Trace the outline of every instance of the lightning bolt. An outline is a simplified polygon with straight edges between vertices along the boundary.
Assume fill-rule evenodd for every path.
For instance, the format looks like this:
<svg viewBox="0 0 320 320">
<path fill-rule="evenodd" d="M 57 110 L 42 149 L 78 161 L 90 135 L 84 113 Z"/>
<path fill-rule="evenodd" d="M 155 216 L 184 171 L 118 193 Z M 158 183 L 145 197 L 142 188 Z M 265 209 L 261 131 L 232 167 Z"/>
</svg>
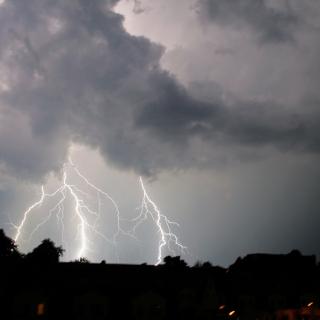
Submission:
<svg viewBox="0 0 320 320">
<path fill-rule="evenodd" d="M 28 217 L 32 210 L 39 206 L 43 203 L 45 197 L 44 188 L 42 184 L 41 189 L 41 196 L 40 200 L 36 202 L 27 209 L 24 213 L 23 218 L 21 222 L 16 228 L 17 229 L 16 234 L 14 238 L 15 242 L 18 242 L 19 237 L 20 238 L 22 230 Z"/>
<path fill-rule="evenodd" d="M 155 223 L 157 227 L 158 231 L 160 235 L 160 239 L 158 245 L 158 253 L 156 265 L 158 265 L 162 262 L 163 256 L 163 250 L 165 246 L 168 246 L 169 251 L 173 254 L 177 254 L 171 245 L 173 244 L 180 249 L 183 254 L 187 248 L 181 244 L 178 238 L 172 231 L 172 225 L 180 226 L 175 222 L 169 220 L 166 216 L 162 214 L 153 200 L 152 201 L 147 192 L 143 182 L 142 177 L 138 177 L 143 194 L 140 214 L 136 220 L 137 222 L 135 228 L 150 216 Z"/>
<path fill-rule="evenodd" d="M 170 221 L 159 209 L 147 192 L 141 176 L 138 181 L 142 191 L 142 198 L 139 215 L 131 219 L 125 219 L 121 217 L 119 207 L 115 200 L 107 193 L 88 180 L 80 171 L 70 158 L 68 163 L 64 164 L 63 169 L 63 173 L 62 184 L 53 193 L 46 193 L 42 185 L 40 199 L 27 208 L 19 225 L 15 226 L 16 232 L 14 238 L 15 242 L 19 242 L 22 237 L 23 230 L 29 217 L 35 209 L 42 206 L 47 199 L 53 198 L 59 196 L 58 200 L 39 224 L 30 232 L 29 241 L 35 233 L 50 220 L 53 214 L 56 214 L 58 223 L 61 227 L 61 238 L 63 243 L 64 239 L 63 235 L 65 230 L 64 221 L 65 211 L 64 204 L 69 196 L 74 204 L 73 208 L 74 214 L 78 221 L 77 228 L 77 236 L 80 240 L 79 247 L 76 257 L 78 259 L 85 256 L 88 251 L 91 251 L 91 245 L 88 234 L 92 232 L 114 247 L 114 251 L 118 262 L 119 258 L 117 247 L 117 240 L 120 235 L 124 235 L 137 240 L 136 233 L 139 226 L 149 218 L 154 222 L 159 234 L 159 240 L 158 244 L 156 265 L 160 264 L 163 259 L 163 252 L 166 247 L 172 254 L 176 255 L 175 248 L 184 253 L 187 248 L 182 244 L 172 230 L 172 226 L 179 226 L 176 222 Z M 116 221 L 116 230 L 110 238 L 98 230 L 98 224 L 101 217 L 101 202 L 103 197 L 111 203 Z M 74 184 L 70 184 L 68 180 L 67 168 L 72 169 L 75 174 L 89 187 L 96 193 L 98 206 L 97 210 L 92 210 L 84 199 L 90 196 Z M 122 222 L 130 222 L 130 227 L 126 231 L 121 225 Z M 90 222 L 91 217 L 94 217 L 94 221 Z"/>
<path fill-rule="evenodd" d="M 95 233 L 106 241 L 115 246 L 117 237 L 120 233 L 127 234 L 120 226 L 120 215 L 118 206 L 111 196 L 95 186 L 85 178 L 70 159 L 69 163 L 64 165 L 63 174 L 63 182 L 61 186 L 52 193 L 46 193 L 44 190 L 44 186 L 41 187 L 41 195 L 40 199 L 29 207 L 23 214 L 23 218 L 18 226 L 16 226 L 16 233 L 14 239 L 17 243 L 20 239 L 27 220 L 32 211 L 43 204 L 47 198 L 52 198 L 60 194 L 60 199 L 53 208 L 50 209 L 47 215 L 33 230 L 30 234 L 29 241 L 35 233 L 45 224 L 49 221 L 53 213 L 56 212 L 58 221 L 61 225 L 62 231 L 62 238 L 63 240 L 64 221 L 63 223 L 64 211 L 64 203 L 67 198 L 68 192 L 74 203 L 74 211 L 75 215 L 78 219 L 77 231 L 80 239 L 80 247 L 76 256 L 78 259 L 84 256 L 90 248 L 88 237 L 87 234 L 89 230 Z M 96 212 L 90 209 L 83 199 L 87 194 L 76 186 L 69 183 L 67 179 L 68 177 L 66 169 L 68 165 L 73 168 L 76 173 L 85 183 L 99 193 L 99 197 L 104 196 L 109 200 L 110 200 L 115 209 L 117 221 L 117 231 L 114 235 L 112 240 L 97 230 L 96 224 L 100 217 L 100 209 Z M 93 224 L 89 223 L 88 214 L 95 216 L 96 218 Z"/>
</svg>

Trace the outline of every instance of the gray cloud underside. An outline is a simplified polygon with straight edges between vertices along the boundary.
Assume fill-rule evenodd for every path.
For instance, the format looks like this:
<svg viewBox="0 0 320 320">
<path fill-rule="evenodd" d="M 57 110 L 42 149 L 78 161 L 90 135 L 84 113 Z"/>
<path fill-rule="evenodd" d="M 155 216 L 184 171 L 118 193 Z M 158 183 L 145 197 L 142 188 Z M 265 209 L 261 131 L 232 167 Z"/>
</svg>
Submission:
<svg viewBox="0 0 320 320">
<path fill-rule="evenodd" d="M 205 21 L 211 22 L 223 26 L 228 26 L 235 29 L 246 29 L 253 32 L 261 42 L 273 42 L 280 43 L 294 40 L 294 32 L 298 26 L 302 21 L 297 13 L 293 9 L 289 1 L 281 0 L 276 3 L 269 0 L 226 0 L 222 1 L 218 0 L 198 0 L 197 4 L 197 8 L 200 15 Z"/>
<path fill-rule="evenodd" d="M 137 14 L 141 14 L 141 13 L 145 12 L 145 8 L 142 5 L 141 1 L 139 0 L 134 0 L 133 13 Z"/>
<path fill-rule="evenodd" d="M 102 154 L 118 166 L 145 174 L 152 174 L 164 169 L 170 169 L 212 165 L 229 156 L 236 157 L 247 150 L 251 157 L 265 147 L 269 147 L 296 152 L 319 152 L 319 112 L 305 112 L 293 111 L 272 101 L 267 102 L 227 100 L 223 94 L 217 94 L 209 102 L 197 99 L 168 72 L 160 68 L 159 62 L 163 52 L 162 47 L 142 37 L 131 36 L 124 30 L 122 17 L 111 10 L 116 1 L 67 1 L 32 0 L 28 1 L 10 0 L 0 7 L 0 72 L 0 161 L 12 174 L 29 179 L 39 179 L 52 170 L 57 170 L 64 161 L 71 141 L 78 141 L 100 149 Z M 264 1 L 258 1 L 259 14 L 267 20 L 271 14 L 264 6 Z M 275 37 L 277 29 L 269 29 L 268 35 Z M 284 19 L 290 26 L 296 21 L 289 17 Z M 222 1 L 228 9 L 230 1 Z M 256 20 L 249 20 L 248 24 L 254 24 Z"/>
</svg>

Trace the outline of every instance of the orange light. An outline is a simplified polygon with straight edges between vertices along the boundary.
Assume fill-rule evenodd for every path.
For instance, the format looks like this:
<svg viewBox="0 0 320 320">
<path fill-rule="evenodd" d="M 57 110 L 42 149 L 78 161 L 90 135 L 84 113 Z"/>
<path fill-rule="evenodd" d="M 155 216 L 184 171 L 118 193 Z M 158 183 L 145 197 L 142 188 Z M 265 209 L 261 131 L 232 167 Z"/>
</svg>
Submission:
<svg viewBox="0 0 320 320">
<path fill-rule="evenodd" d="M 43 316 L 45 313 L 45 304 L 43 303 L 41 303 L 37 305 L 37 315 L 39 316 Z"/>
<path fill-rule="evenodd" d="M 229 312 L 229 316 L 233 316 L 235 313 L 235 311 L 233 310 Z"/>
<path fill-rule="evenodd" d="M 223 310 L 225 307 L 225 305 L 221 305 L 220 307 L 219 305 L 219 310 Z"/>
<path fill-rule="evenodd" d="M 315 302 L 311 302 L 306 305 L 309 307 L 311 307 L 314 303 Z"/>
</svg>

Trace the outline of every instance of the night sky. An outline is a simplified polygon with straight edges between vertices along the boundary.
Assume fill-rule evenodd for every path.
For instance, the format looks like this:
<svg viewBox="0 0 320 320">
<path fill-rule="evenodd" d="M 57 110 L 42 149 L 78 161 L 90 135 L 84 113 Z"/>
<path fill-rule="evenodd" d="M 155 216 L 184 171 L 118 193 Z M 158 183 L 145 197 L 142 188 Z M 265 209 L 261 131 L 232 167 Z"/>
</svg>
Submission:
<svg viewBox="0 0 320 320">
<path fill-rule="evenodd" d="M 199 260 L 225 266 L 230 264 L 239 256 L 254 252 L 287 253 L 294 249 L 320 256 L 320 164 L 320 2 L 315 0 L 156 0 L 0 0 L 0 227 L 13 237 L 26 209 L 40 197 L 41 185 L 51 192 L 63 182 L 63 165 L 69 156 L 88 179 L 111 195 L 118 204 L 123 217 L 132 218 L 139 207 L 142 196 L 138 178 L 142 176 L 149 194 L 163 213 L 181 226 L 173 228 L 180 240 L 189 250 L 182 258 L 192 265 Z M 53 207 L 55 198 L 37 209 L 27 223 L 18 246 L 25 253 L 48 237 L 66 249 L 65 260 L 72 260 L 79 245 L 78 222 L 71 199 L 64 207 L 65 226 L 63 238 L 56 213 L 30 237 L 31 233 Z M 119 261 L 129 263 L 156 263 L 158 232 L 149 220 L 137 230 L 139 241 L 119 237 Z M 111 246 L 92 234 L 87 255 L 90 261 L 116 261 Z M 116 224 L 108 202 L 102 204 L 103 217 L 98 221 L 99 232 L 110 235 Z M 70 172 L 70 183 L 78 183 L 81 189 L 86 187 Z"/>
</svg>

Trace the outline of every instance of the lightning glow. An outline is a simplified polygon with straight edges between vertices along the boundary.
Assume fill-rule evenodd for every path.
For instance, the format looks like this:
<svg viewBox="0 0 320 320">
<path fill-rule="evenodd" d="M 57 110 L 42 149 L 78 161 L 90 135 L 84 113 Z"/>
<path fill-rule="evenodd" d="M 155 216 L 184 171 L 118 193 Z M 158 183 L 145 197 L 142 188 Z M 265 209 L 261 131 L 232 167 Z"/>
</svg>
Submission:
<svg viewBox="0 0 320 320">
<path fill-rule="evenodd" d="M 16 234 L 14 238 L 15 242 L 17 242 L 20 236 L 25 223 L 28 217 L 28 216 L 33 209 L 39 206 L 43 203 L 45 197 L 44 188 L 45 187 L 41 186 L 41 196 L 40 200 L 31 205 L 24 213 L 23 218 L 21 222 L 17 228 Z"/>
<path fill-rule="evenodd" d="M 183 253 L 185 249 L 186 251 L 186 247 L 180 243 L 178 238 L 172 231 L 170 226 L 175 225 L 180 226 L 176 222 L 170 221 L 166 216 L 161 213 L 156 204 L 152 201 L 147 192 L 144 185 L 141 176 L 139 180 L 143 193 L 142 203 L 141 208 L 140 219 L 141 220 L 137 219 L 139 225 L 143 220 L 147 219 L 148 214 L 156 224 L 160 237 L 158 248 L 158 253 L 156 265 L 161 264 L 163 257 L 163 248 L 167 245 L 171 253 L 175 254 L 174 250 L 171 246 L 172 243 L 179 248 Z"/>
<path fill-rule="evenodd" d="M 121 218 L 119 206 L 113 198 L 106 192 L 91 182 L 84 176 L 70 158 L 68 162 L 63 167 L 63 174 L 62 183 L 54 192 L 50 193 L 45 192 L 44 186 L 41 186 L 41 192 L 40 199 L 27 208 L 19 225 L 15 226 L 16 230 L 14 240 L 18 243 L 21 241 L 27 221 L 35 209 L 42 206 L 47 199 L 54 199 L 55 203 L 49 210 L 40 223 L 35 226 L 28 238 L 29 241 L 39 229 L 49 222 L 53 214 L 56 215 L 58 223 L 61 227 L 61 238 L 64 243 L 64 237 L 65 225 L 64 221 L 66 212 L 65 207 L 65 203 L 67 199 L 71 199 L 73 204 L 72 211 L 78 222 L 76 226 L 76 230 L 78 242 L 78 250 L 76 254 L 76 259 L 83 257 L 91 250 L 93 245 L 90 241 L 89 234 L 93 233 L 104 240 L 113 247 L 118 262 L 119 258 L 117 247 L 118 237 L 121 235 L 137 240 L 136 233 L 138 228 L 142 224 L 149 218 L 155 224 L 159 239 L 156 250 L 157 254 L 156 265 L 160 264 L 163 260 L 165 247 L 172 254 L 176 255 L 175 249 L 184 254 L 187 248 L 180 242 L 177 236 L 172 230 L 172 226 L 179 226 L 176 222 L 170 221 L 159 209 L 147 192 L 143 182 L 142 177 L 139 177 L 139 185 L 142 191 L 142 199 L 139 214 L 135 217 L 131 219 Z M 101 202 L 103 198 L 110 202 L 114 212 L 103 212 L 106 214 L 112 214 L 116 221 L 116 229 L 110 238 L 98 230 L 99 221 L 102 214 Z M 98 206 L 96 210 L 91 209 L 85 200 L 88 194 L 75 185 L 69 182 L 68 170 L 72 170 L 88 188 L 96 193 Z M 122 223 L 126 223 L 126 229 L 122 227 Z"/>
</svg>

